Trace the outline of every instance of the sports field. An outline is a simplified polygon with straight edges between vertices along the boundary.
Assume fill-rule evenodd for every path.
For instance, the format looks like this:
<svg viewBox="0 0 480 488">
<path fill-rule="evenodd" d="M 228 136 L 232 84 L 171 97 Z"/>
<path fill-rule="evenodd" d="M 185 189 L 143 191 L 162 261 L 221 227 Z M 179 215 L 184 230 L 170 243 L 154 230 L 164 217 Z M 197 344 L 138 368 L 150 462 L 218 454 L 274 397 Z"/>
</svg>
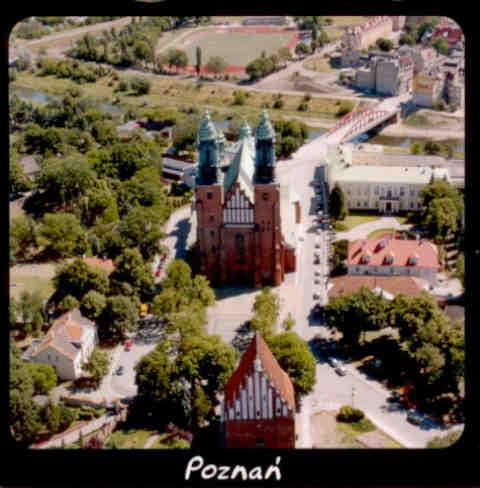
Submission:
<svg viewBox="0 0 480 488">
<path fill-rule="evenodd" d="M 292 44 L 295 45 L 296 39 L 296 33 L 291 31 L 253 32 L 249 32 L 237 30 L 219 30 L 215 31 L 205 31 L 193 34 L 185 39 L 178 47 L 184 49 L 187 53 L 189 60 L 189 64 L 194 65 L 196 59 L 195 54 L 197 45 L 202 49 L 202 59 L 203 63 L 207 63 L 210 57 L 217 56 L 224 58 L 228 65 L 233 66 L 242 67 L 261 55 L 264 50 L 267 55 L 275 53 L 282 47 Z"/>
</svg>

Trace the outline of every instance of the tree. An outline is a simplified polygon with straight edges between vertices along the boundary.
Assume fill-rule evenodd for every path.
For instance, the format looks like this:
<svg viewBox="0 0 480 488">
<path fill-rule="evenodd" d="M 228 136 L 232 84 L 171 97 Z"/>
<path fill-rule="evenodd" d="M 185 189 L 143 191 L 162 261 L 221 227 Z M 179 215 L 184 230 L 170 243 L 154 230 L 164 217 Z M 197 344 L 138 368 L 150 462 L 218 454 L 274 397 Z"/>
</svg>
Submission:
<svg viewBox="0 0 480 488">
<path fill-rule="evenodd" d="M 89 319 L 94 321 L 100 316 L 106 305 L 106 296 L 94 290 L 91 290 L 83 296 L 80 307 L 81 314 Z"/>
<path fill-rule="evenodd" d="M 416 142 L 415 142 L 410 145 L 410 153 L 416 155 L 421 154 L 422 150 L 422 146 L 420 143 Z"/>
<path fill-rule="evenodd" d="M 79 302 L 76 298 L 71 295 L 67 295 L 58 303 L 57 307 L 57 311 L 62 314 L 70 311 L 75 309 L 79 307 Z"/>
<path fill-rule="evenodd" d="M 184 68 L 188 65 L 188 57 L 185 51 L 178 49 L 170 49 L 167 53 L 168 64 L 175 67 L 177 71 Z"/>
<path fill-rule="evenodd" d="M 18 161 L 18 157 L 13 153 L 11 153 L 9 163 L 9 193 L 15 193 L 27 191 L 32 188 L 32 183 L 28 177 L 25 173 L 23 168 Z"/>
<path fill-rule="evenodd" d="M 55 155 L 60 152 L 62 153 L 63 145 L 61 134 L 61 130 L 55 127 L 51 127 L 44 129 L 35 124 L 32 124 L 27 128 L 23 134 L 23 140 L 26 151 L 31 154 L 36 153 L 40 154 L 43 156 Z"/>
<path fill-rule="evenodd" d="M 53 279 L 55 288 L 54 301 L 59 301 L 68 295 L 75 297 L 77 300 L 82 301 L 87 293 L 94 291 L 105 296 L 109 287 L 109 283 L 107 273 L 102 269 L 87 265 L 82 259 L 78 258 L 64 265 L 58 269 Z"/>
<path fill-rule="evenodd" d="M 141 96 L 149 93 L 151 88 L 151 83 L 149 79 L 145 77 L 135 77 L 130 80 L 130 87 L 134 95 Z"/>
<path fill-rule="evenodd" d="M 215 74 L 216 75 L 223 73 L 227 68 L 228 64 L 225 60 L 225 59 L 219 56 L 212 56 L 214 57 L 210 57 L 207 63 L 207 67 L 208 71 Z"/>
<path fill-rule="evenodd" d="M 422 220 L 424 226 L 426 227 L 430 234 L 438 240 L 443 240 L 450 234 L 456 232 L 458 227 L 458 213 L 454 202 L 448 198 L 439 198 L 432 201 L 426 210 Z"/>
<path fill-rule="evenodd" d="M 153 61 L 154 57 L 152 47 L 144 40 L 139 39 L 135 41 L 133 48 L 133 52 L 135 57 L 136 58 L 145 64 Z"/>
<path fill-rule="evenodd" d="M 144 260 L 138 248 L 127 248 L 115 259 L 115 269 L 110 278 L 112 285 L 116 282 L 125 282 L 130 284 L 137 295 L 141 297 L 142 301 L 151 296 L 154 282 L 151 267 Z"/>
<path fill-rule="evenodd" d="M 349 240 L 344 239 L 333 242 L 332 247 L 331 272 L 332 276 L 346 273 L 347 269 L 345 264 L 348 254 L 348 250 Z"/>
<path fill-rule="evenodd" d="M 311 48 L 306 44 L 302 42 L 299 42 L 295 47 L 295 54 L 298 56 L 302 57 L 311 53 Z"/>
<path fill-rule="evenodd" d="M 108 297 L 104 310 L 98 318 L 99 334 L 102 339 L 115 342 L 119 342 L 125 338 L 127 332 L 134 331 L 137 324 L 138 312 L 134 302 L 129 298 L 125 296 L 117 296 Z"/>
<path fill-rule="evenodd" d="M 273 354 L 282 368 L 289 376 L 292 381 L 297 399 L 311 392 L 315 384 L 315 373 L 316 361 L 306 343 L 295 332 L 284 332 L 269 338 L 268 344 Z"/>
<path fill-rule="evenodd" d="M 15 441 L 22 445 L 26 446 L 35 440 L 37 434 L 41 428 L 41 425 L 38 406 L 32 401 L 34 390 L 33 379 L 28 370 L 25 362 L 21 360 L 19 351 L 14 344 L 10 344 L 10 350 L 9 373 L 9 401 L 8 422 Z"/>
<path fill-rule="evenodd" d="M 293 56 L 292 55 L 291 49 L 287 47 L 283 47 L 278 50 L 278 56 L 280 60 L 281 61 L 285 63 L 286 62 L 291 60 Z"/>
<path fill-rule="evenodd" d="M 99 384 L 104 377 L 108 374 L 110 363 L 109 357 L 107 353 L 97 348 L 95 348 L 88 362 L 84 367 L 84 368 L 91 376 L 94 381 Z"/>
<path fill-rule="evenodd" d="M 274 332 L 274 328 L 278 320 L 280 305 L 278 295 L 272 292 L 271 288 L 267 287 L 262 289 L 260 293 L 255 298 L 253 309 L 254 315 L 250 322 L 251 329 L 260 332 L 263 337 L 267 340 Z"/>
<path fill-rule="evenodd" d="M 394 46 L 392 41 L 390 39 L 380 38 L 376 40 L 376 45 L 381 51 L 388 52 L 392 50 Z"/>
<path fill-rule="evenodd" d="M 439 155 L 442 149 L 441 146 L 438 142 L 432 141 L 430 140 L 425 143 L 424 148 L 425 153 L 429 155 Z"/>
<path fill-rule="evenodd" d="M 34 394 L 39 395 L 46 395 L 56 386 L 57 382 L 57 375 L 55 370 L 52 366 L 47 364 L 43 364 L 27 363 L 26 366 L 29 373 L 33 380 Z"/>
<path fill-rule="evenodd" d="M 30 255 L 32 248 L 36 245 L 36 241 L 34 221 L 28 216 L 21 214 L 11 219 L 10 224 L 10 247 L 16 259 L 25 259 Z"/>
<path fill-rule="evenodd" d="M 40 332 L 41 327 L 45 321 L 43 300 L 39 291 L 37 290 L 31 292 L 24 290 L 21 294 L 17 306 L 17 314 L 20 319 L 20 324 L 19 328 L 23 333 L 27 334 L 32 332 L 36 333 Z"/>
<path fill-rule="evenodd" d="M 173 419 L 177 422 L 187 426 L 192 429 L 198 428 L 204 421 L 212 418 L 214 414 L 214 409 L 218 402 L 217 396 L 224 386 L 233 371 L 236 357 L 233 348 L 223 342 L 219 336 L 215 336 L 201 334 L 186 336 L 176 347 L 168 341 L 162 341 L 153 352 L 143 357 L 135 368 L 136 372 L 136 382 L 138 386 L 138 395 L 145 406 L 155 410 L 156 414 L 163 414 L 165 418 Z"/>
<path fill-rule="evenodd" d="M 449 50 L 449 46 L 446 40 L 442 38 L 437 38 L 432 41 L 432 46 L 439 54 L 444 55 L 448 55 Z"/>
<path fill-rule="evenodd" d="M 463 253 L 459 251 L 456 261 L 456 276 L 461 282 L 463 287 L 465 287 L 465 258 Z"/>
<path fill-rule="evenodd" d="M 427 444 L 427 448 L 432 449 L 442 449 L 450 447 L 454 444 L 460 439 L 462 434 L 462 430 L 456 430 L 442 436 L 437 436 L 431 439 Z"/>
<path fill-rule="evenodd" d="M 175 125 L 173 132 L 173 138 L 172 145 L 174 146 L 176 153 L 182 151 L 195 152 L 195 146 L 196 142 L 198 127 L 198 122 L 197 118 L 188 118 L 190 119 L 180 120 L 177 125 Z"/>
<path fill-rule="evenodd" d="M 44 415 L 48 429 L 53 434 L 61 432 L 67 429 L 72 423 L 75 419 L 75 414 L 71 409 L 60 402 L 56 404 L 50 401 L 45 408 Z"/>
<path fill-rule="evenodd" d="M 413 46 L 417 43 L 417 39 L 414 33 L 404 33 L 400 36 L 399 40 L 399 44 L 402 45 L 406 45 Z"/>
<path fill-rule="evenodd" d="M 196 72 L 197 76 L 199 76 L 201 71 L 202 63 L 202 51 L 200 46 L 197 46 L 196 49 L 196 63 L 195 68 L 196 66 Z"/>
<path fill-rule="evenodd" d="M 338 220 L 344 220 L 348 214 L 348 209 L 346 199 L 342 189 L 337 183 L 336 183 L 329 196 L 329 200 L 328 204 L 329 212 L 333 219 Z"/>
</svg>

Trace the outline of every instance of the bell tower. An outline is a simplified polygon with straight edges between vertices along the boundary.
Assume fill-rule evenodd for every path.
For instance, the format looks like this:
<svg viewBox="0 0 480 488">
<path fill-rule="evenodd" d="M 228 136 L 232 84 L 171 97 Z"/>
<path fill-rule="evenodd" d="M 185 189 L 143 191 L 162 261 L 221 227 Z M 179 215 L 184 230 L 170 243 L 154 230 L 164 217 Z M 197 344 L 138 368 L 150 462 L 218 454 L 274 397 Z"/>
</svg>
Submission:
<svg viewBox="0 0 480 488">
<path fill-rule="evenodd" d="M 202 119 L 198 135 L 198 143 L 197 143 L 199 158 L 199 162 L 197 178 L 197 184 L 204 185 L 208 185 L 217 183 L 219 179 L 219 175 L 220 171 L 219 166 L 221 155 L 223 151 L 223 140 L 217 133 L 207 109 Z"/>
<path fill-rule="evenodd" d="M 269 118 L 268 114 L 265 109 L 262 113 L 261 119 L 255 133 L 255 147 L 256 151 L 255 170 L 255 183 L 267 184 L 275 182 L 275 133 Z"/>
</svg>

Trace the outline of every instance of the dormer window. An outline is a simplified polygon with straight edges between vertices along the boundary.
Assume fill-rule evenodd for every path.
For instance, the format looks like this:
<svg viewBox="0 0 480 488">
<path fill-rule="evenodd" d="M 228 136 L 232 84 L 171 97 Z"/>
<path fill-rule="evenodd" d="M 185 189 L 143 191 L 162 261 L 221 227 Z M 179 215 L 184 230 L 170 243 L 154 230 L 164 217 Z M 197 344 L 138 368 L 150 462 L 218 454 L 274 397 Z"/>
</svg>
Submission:
<svg viewBox="0 0 480 488">
<path fill-rule="evenodd" d="M 360 263 L 363 264 L 369 264 L 370 260 L 370 256 L 368 254 L 364 254 L 361 256 Z"/>
<path fill-rule="evenodd" d="M 387 243 L 386 239 L 383 239 L 379 241 L 375 249 L 376 252 L 385 248 L 387 244 Z"/>
<path fill-rule="evenodd" d="M 389 254 L 385 256 L 383 262 L 384 265 L 392 265 L 394 261 L 394 256 L 391 254 Z"/>
<path fill-rule="evenodd" d="M 416 255 L 412 255 L 408 257 L 407 265 L 414 266 L 418 264 L 418 256 Z"/>
</svg>

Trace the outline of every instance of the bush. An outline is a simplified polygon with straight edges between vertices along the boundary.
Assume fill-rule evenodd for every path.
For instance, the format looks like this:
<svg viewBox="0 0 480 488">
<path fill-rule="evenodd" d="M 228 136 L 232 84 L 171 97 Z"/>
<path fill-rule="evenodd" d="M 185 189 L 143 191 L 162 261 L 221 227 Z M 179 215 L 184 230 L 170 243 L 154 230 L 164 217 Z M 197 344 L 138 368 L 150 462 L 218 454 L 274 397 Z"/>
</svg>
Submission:
<svg viewBox="0 0 480 488">
<path fill-rule="evenodd" d="M 233 105 L 245 105 L 246 101 L 246 97 L 245 92 L 239 91 L 235 91 L 233 94 Z"/>
<path fill-rule="evenodd" d="M 273 108 L 276 109 L 282 109 L 284 106 L 284 101 L 281 99 L 276 99 L 273 104 Z"/>
<path fill-rule="evenodd" d="M 337 421 L 347 423 L 353 423 L 358 422 L 364 419 L 365 415 L 363 411 L 347 405 L 341 407 L 336 417 Z"/>
<path fill-rule="evenodd" d="M 353 103 L 349 101 L 342 101 L 339 106 L 337 110 L 336 115 L 337 117 L 341 117 L 347 114 L 353 110 Z"/>
<path fill-rule="evenodd" d="M 308 103 L 306 101 L 302 101 L 299 105 L 297 109 L 299 111 L 308 111 Z"/>
<path fill-rule="evenodd" d="M 334 229 L 339 232 L 343 231 L 347 231 L 348 229 L 348 227 L 344 224 L 340 222 L 336 221 L 334 221 L 333 226 Z"/>
</svg>

